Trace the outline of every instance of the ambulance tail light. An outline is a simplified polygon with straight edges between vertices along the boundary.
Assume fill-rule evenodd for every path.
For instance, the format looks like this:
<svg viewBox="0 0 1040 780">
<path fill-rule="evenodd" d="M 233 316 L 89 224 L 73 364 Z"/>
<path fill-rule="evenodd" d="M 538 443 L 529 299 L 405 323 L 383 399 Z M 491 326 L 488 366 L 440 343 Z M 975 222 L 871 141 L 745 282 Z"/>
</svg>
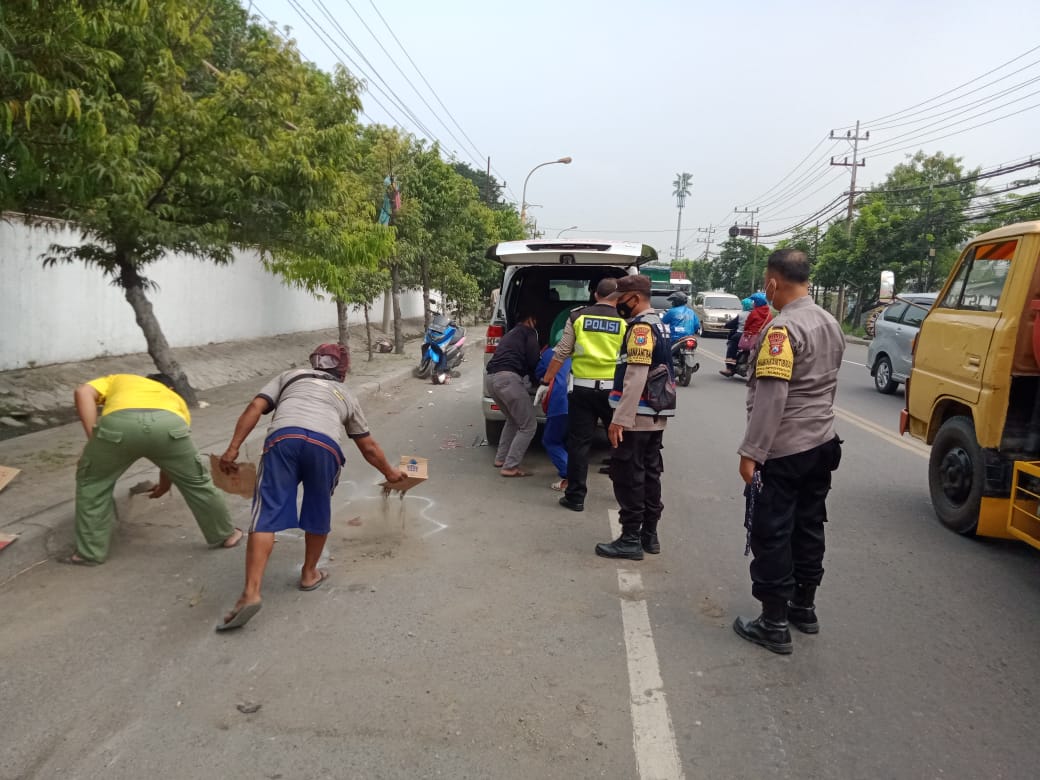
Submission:
<svg viewBox="0 0 1040 780">
<path fill-rule="evenodd" d="M 486 336 L 485 354 L 493 354 L 496 350 L 499 341 L 504 334 L 504 327 L 499 325 L 488 325 Z"/>
</svg>

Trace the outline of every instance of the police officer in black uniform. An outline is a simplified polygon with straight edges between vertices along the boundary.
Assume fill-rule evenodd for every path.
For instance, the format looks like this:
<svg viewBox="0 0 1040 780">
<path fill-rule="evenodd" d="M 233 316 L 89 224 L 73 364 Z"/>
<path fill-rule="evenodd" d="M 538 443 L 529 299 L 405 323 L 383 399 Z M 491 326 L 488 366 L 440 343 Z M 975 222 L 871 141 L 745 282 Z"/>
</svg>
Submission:
<svg viewBox="0 0 1040 780">
<path fill-rule="evenodd" d="M 615 413 L 608 429 L 608 436 L 613 447 L 610 469 L 622 532 L 614 542 L 596 544 L 595 553 L 603 557 L 641 560 L 645 553 L 658 554 L 661 550 L 658 535 L 658 524 L 663 511 L 661 483 L 663 435 L 668 417 L 674 415 L 674 403 L 668 408 L 654 409 L 649 392 L 650 371 L 659 366 L 665 366 L 669 383 L 674 387 L 670 347 L 660 320 L 650 305 L 650 279 L 644 276 L 630 275 L 618 280 L 616 299 L 617 312 L 629 322 L 618 358 L 610 401 Z"/>
<path fill-rule="evenodd" d="M 565 360 L 571 358 L 572 389 L 569 396 L 568 413 L 568 461 L 565 494 L 559 501 L 560 505 L 573 511 L 583 511 L 587 491 L 588 456 L 598 421 L 609 427 L 613 414 L 608 398 L 613 387 L 616 363 L 626 325 L 611 300 L 618 283 L 612 277 L 599 281 L 595 291 L 596 304 L 573 310 L 568 319 L 551 361 L 535 397 L 535 406 L 539 405 L 548 391 L 548 387 Z"/>
<path fill-rule="evenodd" d="M 747 395 L 748 420 L 745 436 L 740 446 L 740 474 L 747 486 L 749 545 L 754 557 L 750 567 L 753 596 L 762 602 L 762 614 L 753 620 L 737 617 L 733 628 L 739 636 L 779 654 L 790 654 L 793 649 L 788 623 L 810 635 L 820 631 L 813 600 L 823 574 L 825 503 L 842 451 L 834 427 L 833 404 L 845 343 L 841 328 L 832 316 L 814 303 L 808 292 L 810 266 L 804 252 L 786 248 L 773 253 L 768 259 L 764 292 L 779 313 L 759 338 Z"/>
</svg>

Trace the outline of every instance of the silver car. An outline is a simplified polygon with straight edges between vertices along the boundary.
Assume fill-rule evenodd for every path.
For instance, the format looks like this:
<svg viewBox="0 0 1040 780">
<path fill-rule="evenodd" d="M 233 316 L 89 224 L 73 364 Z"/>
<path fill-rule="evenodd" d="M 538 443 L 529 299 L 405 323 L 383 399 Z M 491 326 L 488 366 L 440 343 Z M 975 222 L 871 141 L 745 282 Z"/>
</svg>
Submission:
<svg viewBox="0 0 1040 780">
<path fill-rule="evenodd" d="M 913 343 L 923 320 L 937 298 L 937 293 L 916 293 L 901 295 L 881 313 L 875 324 L 875 335 L 868 348 L 867 365 L 879 393 L 892 394 L 901 383 L 905 383 L 911 372 Z"/>
</svg>

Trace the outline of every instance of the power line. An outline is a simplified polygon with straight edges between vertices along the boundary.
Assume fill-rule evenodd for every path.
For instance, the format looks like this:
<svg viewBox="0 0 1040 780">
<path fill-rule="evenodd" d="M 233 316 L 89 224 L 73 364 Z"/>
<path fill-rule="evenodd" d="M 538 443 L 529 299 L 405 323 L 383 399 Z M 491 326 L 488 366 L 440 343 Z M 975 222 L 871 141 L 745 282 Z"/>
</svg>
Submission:
<svg viewBox="0 0 1040 780">
<path fill-rule="evenodd" d="M 864 124 L 872 126 L 887 119 L 903 115 L 912 110 L 936 101 L 999 71 L 1033 53 L 1040 50 L 1040 44 L 970 80 L 928 99 L 915 104 L 904 109 L 865 121 Z M 997 80 L 1002 80 L 1020 71 L 1015 71 Z M 850 129 L 852 125 L 840 129 Z"/>
<path fill-rule="evenodd" d="M 462 135 L 469 143 L 472 148 L 482 159 L 487 157 L 479 149 L 453 115 L 425 75 L 411 56 L 373 0 L 369 3 L 400 49 L 428 89 L 438 104 Z M 506 182 L 505 177 L 495 168 L 491 166 L 493 172 L 503 182 L 503 186 L 510 192 L 515 200 L 520 201 Z"/>
</svg>

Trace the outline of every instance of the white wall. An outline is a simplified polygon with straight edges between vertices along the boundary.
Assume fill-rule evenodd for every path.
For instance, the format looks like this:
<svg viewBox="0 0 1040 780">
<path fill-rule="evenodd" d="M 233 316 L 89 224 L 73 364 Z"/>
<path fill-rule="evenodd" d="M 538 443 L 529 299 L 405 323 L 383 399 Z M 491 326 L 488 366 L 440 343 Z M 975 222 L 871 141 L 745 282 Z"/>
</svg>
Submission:
<svg viewBox="0 0 1040 780">
<path fill-rule="evenodd" d="M 146 342 L 120 289 L 112 285 L 99 271 L 78 263 L 44 268 L 40 257 L 51 244 L 72 245 L 79 242 L 79 233 L 66 227 L 47 228 L 0 220 L 0 370 L 91 359 L 100 356 L 145 352 Z M 146 271 L 159 288 L 147 292 L 170 346 L 183 347 L 336 327 L 335 305 L 329 300 L 319 301 L 307 293 L 288 288 L 263 268 L 255 251 L 236 252 L 234 264 L 223 267 L 177 254 L 151 265 Z M 422 316 L 421 293 L 410 293 L 402 297 L 402 315 L 407 318 Z M 379 301 L 372 319 L 377 323 L 382 309 Z M 361 315 L 352 312 L 351 322 L 361 321 Z"/>
</svg>

